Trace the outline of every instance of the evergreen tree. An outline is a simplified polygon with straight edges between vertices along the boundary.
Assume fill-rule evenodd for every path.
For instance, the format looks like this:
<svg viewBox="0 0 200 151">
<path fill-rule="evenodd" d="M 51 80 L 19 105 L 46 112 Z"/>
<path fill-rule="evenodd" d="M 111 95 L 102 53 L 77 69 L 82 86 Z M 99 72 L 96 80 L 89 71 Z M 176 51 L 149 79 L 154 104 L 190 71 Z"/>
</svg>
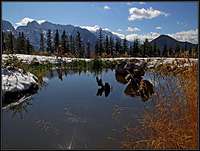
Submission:
<svg viewBox="0 0 200 151">
<path fill-rule="evenodd" d="M 5 53 L 6 51 L 6 47 L 5 36 L 3 35 L 5 35 L 3 31 L 2 34 L 2 53 Z"/>
<path fill-rule="evenodd" d="M 130 45 L 128 54 L 131 56 L 133 56 L 133 45 L 131 43 Z"/>
<path fill-rule="evenodd" d="M 44 35 L 41 31 L 40 36 L 40 51 L 44 51 L 45 49 L 44 39 Z"/>
<path fill-rule="evenodd" d="M 185 42 L 184 49 L 185 53 L 186 52 L 188 48 L 187 47 L 187 42 Z"/>
<path fill-rule="evenodd" d="M 88 40 L 87 45 L 87 52 L 86 57 L 89 58 L 90 58 L 90 42 Z"/>
<path fill-rule="evenodd" d="M 176 44 L 175 53 L 178 54 L 180 53 L 180 48 L 179 44 Z"/>
<path fill-rule="evenodd" d="M 20 52 L 21 50 L 21 33 L 20 31 L 16 40 L 16 53 L 22 53 Z"/>
<path fill-rule="evenodd" d="M 143 51 L 142 56 L 144 57 L 146 54 L 148 46 L 148 39 L 146 38 L 143 45 Z"/>
<path fill-rule="evenodd" d="M 30 48 L 31 50 L 30 46 L 31 48 L 29 39 L 27 39 L 26 44 L 26 51 L 28 55 L 29 53 L 30 55 L 31 51 Z"/>
<path fill-rule="evenodd" d="M 153 52 L 152 56 L 158 56 L 157 51 L 156 41 L 155 43 L 154 41 L 153 48 Z"/>
<path fill-rule="evenodd" d="M 120 39 L 116 39 L 115 48 L 115 52 L 119 54 L 121 49 L 121 43 Z"/>
<path fill-rule="evenodd" d="M 157 53 L 160 58 L 160 50 L 158 46 L 157 51 L 159 53 Z"/>
<path fill-rule="evenodd" d="M 109 40 L 107 35 L 106 34 L 105 47 L 105 52 L 108 54 L 110 54 L 109 44 Z"/>
<path fill-rule="evenodd" d="M 95 56 L 98 56 L 99 54 L 99 44 L 98 39 L 95 44 Z"/>
<path fill-rule="evenodd" d="M 68 35 L 66 33 L 66 52 L 70 52 L 70 41 Z"/>
<path fill-rule="evenodd" d="M 52 44 L 51 30 L 49 28 L 47 35 L 47 51 L 53 53 Z"/>
<path fill-rule="evenodd" d="M 126 37 L 125 37 L 123 41 L 123 47 L 122 51 L 123 49 L 122 54 L 126 54 L 124 53 L 127 52 L 127 48 L 128 49 Z"/>
<path fill-rule="evenodd" d="M 139 54 L 139 41 L 140 40 L 136 39 L 135 38 L 133 46 L 134 52 L 133 51 L 134 56 L 138 56 Z"/>
<path fill-rule="evenodd" d="M 14 52 L 13 39 L 12 31 L 11 33 L 10 31 L 9 38 L 9 46 L 8 50 L 9 48 L 9 53 L 13 54 Z"/>
<path fill-rule="evenodd" d="M 23 32 L 22 31 L 21 38 L 21 53 L 25 54 L 26 46 L 26 40 Z"/>
<path fill-rule="evenodd" d="M 166 57 L 168 52 L 167 47 L 167 45 L 165 43 L 163 50 L 162 56 Z"/>
<path fill-rule="evenodd" d="M 69 49 L 67 49 L 67 44 L 66 46 L 67 40 L 67 38 L 65 30 L 64 30 L 61 36 L 61 47 L 64 52 L 67 53 Z"/>
<path fill-rule="evenodd" d="M 192 48 L 190 46 L 189 51 L 189 55 L 191 58 L 192 54 Z"/>
<path fill-rule="evenodd" d="M 110 37 L 109 44 L 109 51 L 112 56 L 113 54 L 113 50 L 114 42 L 112 37 Z"/>
<path fill-rule="evenodd" d="M 76 48 L 75 52 L 76 50 L 76 54 L 77 52 L 79 57 L 83 57 L 84 53 L 84 50 L 82 48 L 82 43 L 81 39 L 80 32 L 77 32 L 76 41 Z"/>
<path fill-rule="evenodd" d="M 55 34 L 54 41 L 54 50 L 57 52 L 59 52 L 59 48 L 58 50 L 59 46 L 59 33 L 57 29 Z"/>
<path fill-rule="evenodd" d="M 75 49 L 75 44 L 73 43 L 75 43 L 73 38 L 71 34 L 70 36 L 69 45 L 69 51 L 72 53 L 74 53 Z"/>
<path fill-rule="evenodd" d="M 173 55 L 173 51 L 171 46 L 168 51 L 168 55 L 166 56 L 172 57 Z"/>
<path fill-rule="evenodd" d="M 99 44 L 99 54 L 101 57 L 101 55 L 103 51 L 103 42 L 102 44 L 103 40 L 102 29 L 101 27 L 99 30 L 99 38 L 98 36 L 99 40 L 98 38 Z"/>
</svg>

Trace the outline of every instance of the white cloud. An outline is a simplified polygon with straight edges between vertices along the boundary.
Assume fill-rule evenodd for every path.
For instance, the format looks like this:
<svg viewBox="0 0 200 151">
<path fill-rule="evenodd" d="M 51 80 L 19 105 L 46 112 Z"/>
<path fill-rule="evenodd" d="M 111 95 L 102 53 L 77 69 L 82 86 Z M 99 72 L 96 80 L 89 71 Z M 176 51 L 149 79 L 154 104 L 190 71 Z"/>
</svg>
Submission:
<svg viewBox="0 0 200 151">
<path fill-rule="evenodd" d="M 96 25 L 92 26 L 81 26 L 79 27 L 84 28 L 92 32 L 95 32 L 100 29 L 100 26 Z M 108 28 L 102 28 L 102 30 L 108 31 L 115 35 L 116 35 L 123 39 L 125 36 L 125 35 L 118 33 L 113 31 Z"/>
<path fill-rule="evenodd" d="M 131 41 L 135 41 L 133 40 L 138 39 L 143 42 L 143 40 L 144 42 L 146 38 L 150 41 L 154 39 L 160 35 L 159 33 L 153 32 L 149 32 L 151 33 L 143 34 L 130 34 L 126 36 L 127 40 Z"/>
<path fill-rule="evenodd" d="M 186 42 L 184 41 L 186 41 L 196 44 L 198 43 L 198 29 L 193 29 L 191 30 L 178 32 L 173 34 L 167 34 L 170 36 L 180 41 Z"/>
<path fill-rule="evenodd" d="M 122 32 L 122 29 L 117 29 L 118 32 Z"/>
<path fill-rule="evenodd" d="M 116 35 L 122 39 L 126 38 L 125 37 L 125 36 L 126 35 L 115 32 L 112 31 L 112 34 Z"/>
<path fill-rule="evenodd" d="M 105 5 L 104 8 L 104 10 L 110 10 L 111 8 L 109 6 Z"/>
<path fill-rule="evenodd" d="M 151 7 L 148 9 L 143 8 L 139 9 L 139 8 L 134 7 L 129 9 L 129 14 L 130 16 L 128 18 L 129 21 L 139 20 L 146 19 L 151 19 L 157 17 L 161 15 L 168 16 L 168 14 L 159 10 L 154 9 Z"/>
<path fill-rule="evenodd" d="M 177 24 L 183 26 L 185 26 L 186 28 L 187 24 L 185 23 L 177 21 Z"/>
<path fill-rule="evenodd" d="M 131 5 L 137 2 L 128 2 L 125 4 L 130 5 Z"/>
<path fill-rule="evenodd" d="M 20 21 L 21 22 L 16 23 L 16 27 L 21 26 L 25 26 L 29 23 L 27 22 L 31 22 L 35 20 L 36 21 L 40 24 L 46 21 L 44 20 L 39 20 L 33 19 L 26 17 L 24 18 Z"/>
<path fill-rule="evenodd" d="M 129 28 L 125 31 L 132 32 L 142 31 L 140 29 L 136 27 L 132 28 L 133 27 L 127 27 Z"/>
<path fill-rule="evenodd" d="M 165 34 L 169 36 L 170 36 L 179 41 L 185 42 L 186 41 L 196 44 L 198 44 L 198 29 L 190 29 L 192 30 L 178 32 L 170 34 Z M 150 41 L 158 37 L 159 35 L 160 37 L 160 34 L 156 32 L 149 32 L 151 33 L 141 34 L 130 34 L 126 36 L 127 40 L 132 41 L 133 41 L 137 38 L 143 42 L 146 38 Z"/>
<path fill-rule="evenodd" d="M 92 32 L 97 32 L 95 31 L 99 30 L 100 27 L 97 25 L 93 25 L 95 26 L 81 26 L 79 27 L 84 28 Z"/>
<path fill-rule="evenodd" d="M 156 29 L 161 30 L 162 28 L 163 27 L 157 26 Z"/>
<path fill-rule="evenodd" d="M 115 35 L 116 35 L 122 39 L 126 38 L 125 37 L 125 35 L 120 33 L 115 32 L 107 28 L 102 28 L 102 30 L 108 31 Z"/>
<path fill-rule="evenodd" d="M 147 3 L 143 2 L 139 2 L 139 4 L 140 4 L 142 5 Z"/>
</svg>

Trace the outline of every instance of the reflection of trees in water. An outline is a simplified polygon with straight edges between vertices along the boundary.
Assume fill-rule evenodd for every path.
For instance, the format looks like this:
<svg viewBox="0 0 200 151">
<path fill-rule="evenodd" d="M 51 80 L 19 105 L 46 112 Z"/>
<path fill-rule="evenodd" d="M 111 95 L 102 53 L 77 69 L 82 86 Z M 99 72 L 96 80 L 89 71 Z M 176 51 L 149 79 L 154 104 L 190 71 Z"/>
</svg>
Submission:
<svg viewBox="0 0 200 151">
<path fill-rule="evenodd" d="M 57 68 L 59 69 L 56 69 L 58 76 L 58 77 L 62 82 L 63 78 L 63 69 L 61 68 Z"/>
<path fill-rule="evenodd" d="M 105 82 L 105 83 L 104 85 L 101 78 L 100 80 L 97 76 L 96 79 L 97 83 L 100 88 L 98 90 L 96 95 L 98 96 L 102 96 L 103 92 L 105 95 L 105 97 L 109 97 L 107 96 L 111 93 L 110 92 L 111 87 L 109 83 Z"/>
<path fill-rule="evenodd" d="M 12 118 L 13 118 L 19 115 L 20 119 L 23 119 L 24 115 L 24 114 L 28 113 L 28 106 L 30 107 L 32 104 L 31 100 L 31 96 L 30 96 L 27 98 L 23 97 L 22 100 L 23 98 L 25 99 L 21 101 L 24 101 L 18 104 L 16 103 L 18 105 L 14 105 L 10 104 L 10 107 L 6 108 L 7 109 L 10 111 L 12 111 Z"/>
<path fill-rule="evenodd" d="M 60 133 L 60 131 L 53 123 L 46 120 L 42 120 L 44 119 L 40 120 L 36 120 L 35 122 L 36 126 L 46 133 L 53 133 L 57 135 L 61 134 Z"/>
</svg>

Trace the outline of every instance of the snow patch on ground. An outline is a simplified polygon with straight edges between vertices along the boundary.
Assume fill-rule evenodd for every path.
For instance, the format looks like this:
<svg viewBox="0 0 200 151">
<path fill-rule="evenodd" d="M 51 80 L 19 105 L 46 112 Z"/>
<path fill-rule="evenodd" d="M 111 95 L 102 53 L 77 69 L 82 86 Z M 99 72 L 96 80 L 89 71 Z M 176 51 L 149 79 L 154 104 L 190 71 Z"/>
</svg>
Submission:
<svg viewBox="0 0 200 151">
<path fill-rule="evenodd" d="M 156 57 L 143 58 L 135 57 L 130 57 L 128 58 L 123 57 L 119 58 L 101 58 L 101 60 L 106 61 L 112 61 L 133 60 L 137 60 L 144 61 L 148 63 L 148 65 L 164 64 L 168 64 L 174 63 L 176 64 L 181 61 L 185 61 L 185 63 L 193 62 L 197 63 L 198 61 L 198 59 L 190 58 L 189 59 L 185 58 L 174 58 Z M 31 63 L 32 61 L 42 63 L 46 63 L 48 62 L 54 64 L 58 63 L 61 61 L 65 61 L 66 63 L 71 62 L 74 60 L 78 60 L 91 61 L 95 59 L 81 58 L 70 58 L 64 57 L 48 56 L 31 55 L 19 54 L 15 54 L 12 56 L 16 56 L 19 59 L 26 63 Z M 3 62 L 4 60 L 8 59 L 8 55 L 4 54 L 3 53 L 2 58 Z"/>
<path fill-rule="evenodd" d="M 7 68 L 2 68 L 2 91 L 5 92 L 16 92 L 26 90 L 30 88 L 33 84 L 36 84 L 37 86 L 37 80 L 38 80 L 36 76 L 29 72 L 25 73 L 23 73 L 22 69 L 15 69 L 11 70 Z"/>
</svg>

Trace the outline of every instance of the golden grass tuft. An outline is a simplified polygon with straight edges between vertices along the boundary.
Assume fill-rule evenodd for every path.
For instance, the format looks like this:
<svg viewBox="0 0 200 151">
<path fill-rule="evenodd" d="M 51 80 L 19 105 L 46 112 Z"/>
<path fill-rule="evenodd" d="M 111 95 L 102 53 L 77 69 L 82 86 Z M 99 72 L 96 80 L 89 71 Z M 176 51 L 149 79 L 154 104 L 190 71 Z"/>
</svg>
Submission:
<svg viewBox="0 0 200 151">
<path fill-rule="evenodd" d="M 177 83 L 178 85 L 175 91 L 169 91 L 174 81 L 168 81 L 167 85 L 163 88 L 160 87 L 153 100 L 153 102 L 155 105 L 153 109 L 147 109 L 144 114 L 144 117 L 140 121 L 140 126 L 126 129 L 125 138 L 122 144 L 122 148 L 131 149 L 197 149 L 198 147 L 198 100 L 198 93 L 197 89 L 198 85 L 197 81 L 198 73 L 198 69 L 197 64 L 193 64 L 186 69 L 182 70 L 176 74 L 178 79 Z M 163 95 L 165 90 L 171 93 L 166 96 L 164 95 Z"/>
</svg>

